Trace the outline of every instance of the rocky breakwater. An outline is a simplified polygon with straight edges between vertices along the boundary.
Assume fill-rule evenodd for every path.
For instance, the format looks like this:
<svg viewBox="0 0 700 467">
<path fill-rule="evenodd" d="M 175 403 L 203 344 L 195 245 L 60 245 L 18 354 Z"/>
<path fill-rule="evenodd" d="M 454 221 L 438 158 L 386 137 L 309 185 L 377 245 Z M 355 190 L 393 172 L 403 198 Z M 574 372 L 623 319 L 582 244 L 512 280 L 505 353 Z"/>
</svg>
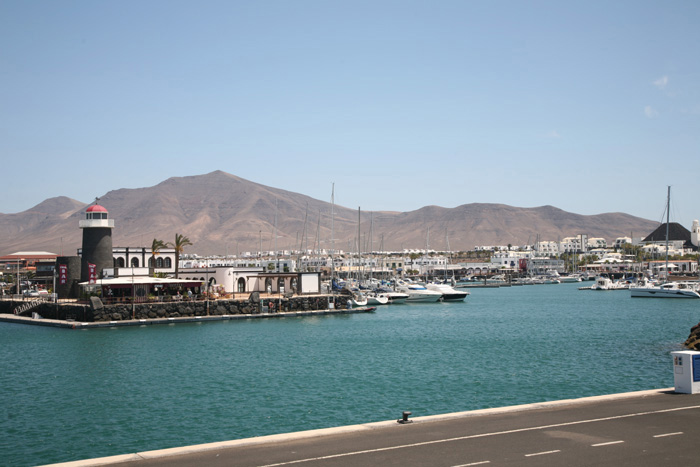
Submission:
<svg viewBox="0 0 700 467">
<path fill-rule="evenodd" d="M 117 321 L 137 319 L 149 319 L 208 316 L 240 315 L 251 314 L 272 313 L 286 311 L 300 311 L 323 310 L 328 309 L 328 297 L 324 296 L 304 297 L 285 297 L 281 299 L 265 299 L 254 293 L 246 300 L 177 301 L 160 303 L 124 304 L 105 305 L 98 299 L 94 297 L 91 303 L 92 315 L 92 321 L 98 322 L 105 321 Z"/>
<path fill-rule="evenodd" d="M 684 342 L 684 347 L 689 350 L 700 351 L 700 322 L 698 324 L 692 327 L 688 339 Z"/>
</svg>

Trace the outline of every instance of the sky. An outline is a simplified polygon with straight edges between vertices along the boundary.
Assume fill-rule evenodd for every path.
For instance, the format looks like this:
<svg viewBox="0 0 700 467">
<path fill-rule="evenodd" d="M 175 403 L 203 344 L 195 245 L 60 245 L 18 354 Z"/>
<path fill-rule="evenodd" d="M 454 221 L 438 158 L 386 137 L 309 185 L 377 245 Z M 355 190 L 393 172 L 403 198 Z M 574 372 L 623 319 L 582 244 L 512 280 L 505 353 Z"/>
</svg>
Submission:
<svg viewBox="0 0 700 467">
<path fill-rule="evenodd" d="M 700 176 L 700 11 L 699 1 L 452 1 L 166 0 L 104 2 L 88 1 L 0 0 L 0 144 L 2 183 L 0 213 L 22 212 L 51 197 L 66 196 L 87 203 L 111 190 L 153 186 L 169 178 L 224 171 L 258 183 L 330 201 L 334 185 L 336 204 L 365 211 L 410 211 L 429 205 L 452 207 L 470 203 L 499 203 L 520 207 L 552 206 L 583 215 L 618 212 L 664 222 L 667 186 L 671 186 L 671 220 L 689 227 L 700 215 L 696 192 Z"/>
</svg>

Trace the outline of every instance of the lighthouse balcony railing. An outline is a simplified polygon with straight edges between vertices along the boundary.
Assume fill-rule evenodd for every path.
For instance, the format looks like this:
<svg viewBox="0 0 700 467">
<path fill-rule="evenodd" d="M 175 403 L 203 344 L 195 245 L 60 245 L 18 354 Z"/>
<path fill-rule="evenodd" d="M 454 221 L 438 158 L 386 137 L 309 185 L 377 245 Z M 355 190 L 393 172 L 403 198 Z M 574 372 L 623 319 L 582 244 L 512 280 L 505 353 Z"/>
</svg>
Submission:
<svg viewBox="0 0 700 467">
<path fill-rule="evenodd" d="M 101 227 L 106 228 L 114 228 L 114 219 L 84 219 L 79 221 L 79 228 L 97 228 Z"/>
</svg>

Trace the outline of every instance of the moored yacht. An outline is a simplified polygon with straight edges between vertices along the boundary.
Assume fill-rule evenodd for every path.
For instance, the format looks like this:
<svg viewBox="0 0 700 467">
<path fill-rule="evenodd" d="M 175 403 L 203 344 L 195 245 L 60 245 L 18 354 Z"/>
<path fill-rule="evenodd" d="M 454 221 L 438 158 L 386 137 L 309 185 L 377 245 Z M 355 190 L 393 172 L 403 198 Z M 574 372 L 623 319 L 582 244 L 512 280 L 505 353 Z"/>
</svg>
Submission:
<svg viewBox="0 0 700 467">
<path fill-rule="evenodd" d="M 367 302 L 367 306 L 385 305 L 390 303 L 390 300 L 387 294 L 379 292 L 371 292 L 366 294 Z"/>
<path fill-rule="evenodd" d="M 686 282 L 680 281 L 678 282 L 668 282 L 651 286 L 647 285 L 636 287 L 630 287 L 630 297 L 643 298 L 700 298 L 699 288 L 697 282 Z"/>
<path fill-rule="evenodd" d="M 629 284 L 625 282 L 621 281 L 614 281 L 608 277 L 602 276 L 597 277 L 594 285 L 589 288 L 592 290 L 625 290 L 630 288 Z"/>
<path fill-rule="evenodd" d="M 463 301 L 470 292 L 463 290 L 457 290 L 448 284 L 444 283 L 428 283 L 425 287 L 429 290 L 436 291 L 442 294 L 442 301 Z"/>
<path fill-rule="evenodd" d="M 402 280 L 397 280 L 397 290 L 408 295 L 406 302 L 408 303 L 423 302 L 438 302 L 442 297 L 442 293 L 433 290 L 429 290 L 424 286 L 420 284 L 406 282 Z"/>
</svg>

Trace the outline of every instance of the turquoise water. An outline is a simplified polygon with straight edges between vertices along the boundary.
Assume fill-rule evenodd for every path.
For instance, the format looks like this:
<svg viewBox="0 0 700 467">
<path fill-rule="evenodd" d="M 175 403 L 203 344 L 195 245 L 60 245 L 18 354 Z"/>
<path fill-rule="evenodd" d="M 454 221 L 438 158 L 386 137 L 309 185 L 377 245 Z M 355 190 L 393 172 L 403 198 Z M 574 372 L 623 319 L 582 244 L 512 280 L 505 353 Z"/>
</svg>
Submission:
<svg viewBox="0 0 700 467">
<path fill-rule="evenodd" d="M 628 292 L 577 291 L 579 283 L 494 289 L 474 289 L 464 303 L 383 306 L 372 314 L 234 321 L 86 330 L 67 330 L 0 323 L 0 367 L 2 398 L 0 452 L 6 465 L 35 465 L 263 435 L 400 418 L 402 410 L 411 410 L 414 417 L 448 412 L 674 386 L 669 351 L 678 350 L 700 317 L 700 301 L 631 299 Z"/>
</svg>

